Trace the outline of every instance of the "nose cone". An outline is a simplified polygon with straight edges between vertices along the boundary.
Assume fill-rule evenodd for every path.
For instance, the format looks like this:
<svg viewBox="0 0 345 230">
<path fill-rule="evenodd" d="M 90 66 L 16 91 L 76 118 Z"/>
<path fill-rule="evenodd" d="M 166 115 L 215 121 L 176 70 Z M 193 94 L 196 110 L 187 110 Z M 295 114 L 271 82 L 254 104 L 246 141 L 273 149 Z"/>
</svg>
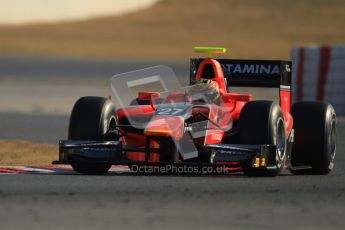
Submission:
<svg viewBox="0 0 345 230">
<path fill-rule="evenodd" d="M 175 141 L 179 141 L 182 138 L 184 129 L 184 119 L 180 116 L 154 116 L 147 126 L 144 131 L 145 136 L 163 136 L 168 137 L 166 136 L 172 137 Z"/>
</svg>

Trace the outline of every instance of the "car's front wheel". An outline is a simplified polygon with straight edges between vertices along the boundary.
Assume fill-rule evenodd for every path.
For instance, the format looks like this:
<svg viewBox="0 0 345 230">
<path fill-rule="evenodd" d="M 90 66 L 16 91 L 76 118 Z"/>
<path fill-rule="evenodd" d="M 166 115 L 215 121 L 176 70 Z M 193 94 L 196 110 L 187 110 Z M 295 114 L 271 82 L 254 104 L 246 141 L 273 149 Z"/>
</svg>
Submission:
<svg viewBox="0 0 345 230">
<path fill-rule="evenodd" d="M 115 107 L 111 101 L 105 98 L 99 97 L 81 97 L 75 104 L 72 111 L 70 119 L 68 139 L 71 140 L 87 140 L 102 141 L 106 139 L 106 134 L 110 128 L 116 124 Z M 72 158 L 70 161 L 72 168 L 76 171 L 82 174 L 95 175 L 99 175 L 104 174 L 108 171 L 111 166 L 110 164 L 101 162 L 88 162 L 82 159 Z"/>
<path fill-rule="evenodd" d="M 284 167 L 287 157 L 287 144 L 284 118 L 280 107 L 272 101 L 262 101 L 252 101 L 247 103 L 243 108 L 240 115 L 239 126 L 239 136 L 241 144 L 262 145 L 276 145 L 276 150 L 274 155 L 269 157 L 272 164 L 265 168 L 254 168 L 252 160 L 242 165 L 245 175 L 252 176 L 277 176 Z"/>
</svg>

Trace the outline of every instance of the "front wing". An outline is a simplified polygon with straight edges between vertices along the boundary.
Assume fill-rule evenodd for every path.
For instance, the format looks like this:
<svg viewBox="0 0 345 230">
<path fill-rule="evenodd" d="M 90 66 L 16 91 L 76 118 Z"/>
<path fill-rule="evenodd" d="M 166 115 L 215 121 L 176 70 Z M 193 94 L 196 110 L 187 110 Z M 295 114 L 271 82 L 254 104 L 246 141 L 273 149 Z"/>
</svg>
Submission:
<svg viewBox="0 0 345 230">
<path fill-rule="evenodd" d="M 145 148 L 127 147 L 123 147 L 120 141 L 106 141 L 102 142 L 96 141 L 86 141 L 64 140 L 59 142 L 59 160 L 52 163 L 55 164 L 70 164 L 76 159 L 87 162 L 99 162 L 108 163 L 114 165 L 150 165 L 155 166 L 171 164 L 182 165 L 190 165 L 211 166 L 228 165 L 234 163 L 242 164 L 247 163 L 252 164 L 253 167 L 269 169 L 275 167 L 275 158 L 276 146 L 272 145 L 254 145 L 232 144 L 214 144 L 204 146 L 204 150 L 211 152 L 211 156 L 209 162 L 201 161 L 188 161 L 166 162 L 155 162 L 149 161 L 150 152 L 159 152 L 160 148 L 149 148 L 148 143 Z M 145 152 L 145 161 L 133 161 L 126 158 L 126 152 Z"/>
</svg>

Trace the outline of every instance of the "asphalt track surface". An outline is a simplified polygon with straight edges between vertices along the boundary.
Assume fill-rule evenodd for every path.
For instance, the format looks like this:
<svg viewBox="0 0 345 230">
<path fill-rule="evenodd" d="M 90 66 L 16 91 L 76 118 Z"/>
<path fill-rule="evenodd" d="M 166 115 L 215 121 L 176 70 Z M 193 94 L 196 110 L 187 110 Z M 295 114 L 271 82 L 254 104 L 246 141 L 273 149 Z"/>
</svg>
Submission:
<svg viewBox="0 0 345 230">
<path fill-rule="evenodd" d="M 277 178 L 247 178 L 241 174 L 221 175 L 159 175 L 155 174 L 141 175 L 129 173 L 110 173 L 104 176 L 85 176 L 72 173 L 40 174 L 0 174 L 0 229 L 201 229 L 345 229 L 345 118 L 340 118 L 337 127 L 338 134 L 335 170 L 328 176 L 294 176 L 286 172 Z M 37 142 L 55 143 L 66 136 L 68 121 L 68 115 L 30 115 L 7 113 L 1 113 L 0 118 L 0 139 L 26 139 Z M 112 68 L 112 61 L 91 61 L 87 64 L 81 60 L 47 59 L 45 63 L 42 58 L 38 60 L 30 59 L 34 62 L 29 64 L 26 58 L 20 67 L 27 65 L 26 69 L 18 68 L 18 61 L 23 59 L 16 57 L 0 57 L 0 80 L 12 75 L 17 79 L 27 79 L 28 76 L 45 78 L 46 74 L 63 75 L 65 70 L 70 73 L 76 71 L 73 76 L 77 78 L 83 78 L 85 72 L 75 67 L 78 63 L 87 70 L 94 71 L 90 76 L 100 71 L 106 71 L 106 67 Z M 109 77 L 108 73 L 114 73 L 112 69 L 107 72 L 101 72 L 100 76 Z M 131 66 L 125 63 L 123 68 L 130 70 Z M 56 67 L 56 61 L 66 68 Z M 71 62 L 75 64 L 68 68 Z M 43 65 L 36 64 L 43 61 Z M 124 69 L 118 71 L 124 73 Z"/>
<path fill-rule="evenodd" d="M 104 176 L 85 176 L 72 173 L 50 174 L 0 174 L 0 217 L 1 229 L 139 229 L 290 229 L 345 229 L 345 140 L 345 121 L 342 117 L 338 123 L 338 146 L 334 171 L 329 176 L 294 176 L 286 172 L 277 178 L 247 178 L 241 174 L 221 175 L 159 175 L 155 174 L 141 175 L 129 173 L 110 173 Z"/>
<path fill-rule="evenodd" d="M 69 116 L 65 115 L 39 115 L 27 114 L 5 113 L 0 113 L 0 140 L 28 140 L 33 142 L 42 143 L 57 144 L 59 140 L 67 138 L 68 125 L 69 121 Z"/>
</svg>

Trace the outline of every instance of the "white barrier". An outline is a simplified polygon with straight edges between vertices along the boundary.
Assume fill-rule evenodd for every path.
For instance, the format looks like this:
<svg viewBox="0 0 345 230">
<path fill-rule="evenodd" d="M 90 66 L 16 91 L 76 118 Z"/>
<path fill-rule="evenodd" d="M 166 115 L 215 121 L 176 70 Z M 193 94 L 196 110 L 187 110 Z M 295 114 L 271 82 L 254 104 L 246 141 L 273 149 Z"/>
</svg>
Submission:
<svg viewBox="0 0 345 230">
<path fill-rule="evenodd" d="M 345 45 L 339 45 L 337 46 L 321 46 L 323 47 L 315 46 L 293 48 L 291 53 L 292 65 L 292 101 L 321 100 L 330 102 L 334 107 L 338 115 L 345 115 Z"/>
</svg>

